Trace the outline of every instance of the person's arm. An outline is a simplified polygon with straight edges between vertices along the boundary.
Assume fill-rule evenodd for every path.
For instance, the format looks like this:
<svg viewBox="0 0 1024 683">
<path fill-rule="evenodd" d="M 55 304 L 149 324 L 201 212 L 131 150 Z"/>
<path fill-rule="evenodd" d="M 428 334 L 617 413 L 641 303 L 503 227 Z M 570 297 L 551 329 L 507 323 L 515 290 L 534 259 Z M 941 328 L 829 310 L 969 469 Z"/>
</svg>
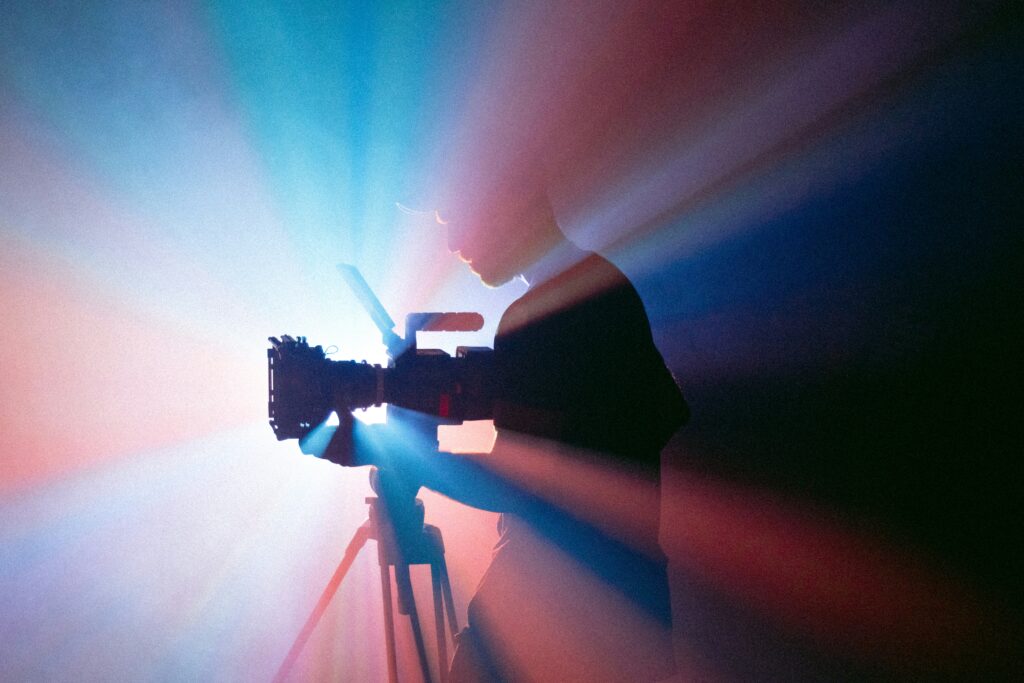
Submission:
<svg viewBox="0 0 1024 683">
<path fill-rule="evenodd" d="M 488 461 L 497 455 L 493 453 L 456 453 L 434 451 L 424 459 L 418 458 L 409 462 L 400 463 L 397 467 L 419 484 L 459 502 L 473 507 L 494 512 L 515 512 L 522 509 L 526 498 L 517 486 L 494 473 L 488 466 Z"/>
<path fill-rule="evenodd" d="M 303 442 L 303 451 L 347 467 L 370 465 L 393 472 L 403 478 L 414 488 L 424 486 L 464 504 L 493 512 L 510 512 L 521 508 L 526 497 L 517 487 L 494 473 L 487 464 L 490 459 L 503 456 L 507 450 L 500 433 L 490 453 L 460 453 L 440 452 L 414 434 L 389 425 L 365 425 L 347 416 L 335 430 L 321 437 L 322 445 L 318 447 L 310 441 Z"/>
</svg>

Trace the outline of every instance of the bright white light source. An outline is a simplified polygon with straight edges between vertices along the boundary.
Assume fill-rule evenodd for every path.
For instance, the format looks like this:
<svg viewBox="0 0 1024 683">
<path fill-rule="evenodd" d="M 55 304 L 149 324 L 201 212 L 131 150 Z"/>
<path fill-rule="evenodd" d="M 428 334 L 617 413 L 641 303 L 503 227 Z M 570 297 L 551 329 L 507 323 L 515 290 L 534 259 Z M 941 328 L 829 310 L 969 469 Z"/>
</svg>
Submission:
<svg viewBox="0 0 1024 683">
<path fill-rule="evenodd" d="M 357 410 L 353 412 L 353 416 L 361 422 L 365 424 L 382 424 L 386 422 L 386 405 L 369 407 L 365 410 Z"/>
</svg>

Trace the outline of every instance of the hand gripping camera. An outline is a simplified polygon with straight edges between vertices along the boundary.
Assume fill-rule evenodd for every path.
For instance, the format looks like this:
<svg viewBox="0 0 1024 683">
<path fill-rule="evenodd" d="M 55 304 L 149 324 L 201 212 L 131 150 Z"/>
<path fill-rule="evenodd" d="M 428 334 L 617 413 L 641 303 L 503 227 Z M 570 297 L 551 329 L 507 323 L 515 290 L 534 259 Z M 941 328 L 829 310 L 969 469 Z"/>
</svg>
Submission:
<svg viewBox="0 0 1024 683">
<path fill-rule="evenodd" d="M 417 348 L 416 333 L 420 331 L 477 331 L 483 326 L 483 317 L 476 313 L 411 313 L 406 318 L 404 339 L 394 332 L 395 324 L 355 267 L 343 263 L 339 269 L 349 285 L 382 334 L 390 359 L 387 368 L 361 361 L 328 359 L 321 346 L 310 346 L 305 337 L 271 337 L 268 351 L 269 421 L 278 440 L 304 437 L 335 411 L 340 412 L 388 404 L 416 411 L 436 418 L 436 424 L 459 424 L 466 420 L 486 419 L 492 417 L 493 395 L 493 352 L 490 348 L 459 346 L 454 357 L 441 350 Z"/>
</svg>

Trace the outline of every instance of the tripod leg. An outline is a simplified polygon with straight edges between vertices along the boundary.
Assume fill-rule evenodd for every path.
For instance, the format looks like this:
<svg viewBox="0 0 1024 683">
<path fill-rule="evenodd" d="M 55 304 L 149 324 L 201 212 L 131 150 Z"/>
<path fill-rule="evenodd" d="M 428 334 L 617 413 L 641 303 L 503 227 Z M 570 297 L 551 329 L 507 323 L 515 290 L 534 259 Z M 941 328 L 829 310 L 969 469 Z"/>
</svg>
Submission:
<svg viewBox="0 0 1024 683">
<path fill-rule="evenodd" d="M 442 601 L 440 569 L 436 561 L 431 566 L 432 593 L 435 623 L 435 631 L 437 643 L 438 659 L 441 683 L 447 683 L 448 675 L 447 634 L 444 629 L 445 625 L 444 618 L 444 605 Z"/>
<path fill-rule="evenodd" d="M 400 593 L 404 593 L 408 598 L 407 608 L 422 675 L 425 682 L 429 683 L 432 678 L 424 640 L 410 578 L 409 565 L 405 564 L 395 564 L 395 570 L 396 584 Z"/>
<path fill-rule="evenodd" d="M 455 638 L 459 631 L 457 614 L 455 608 L 445 557 L 441 555 L 439 562 L 440 581 L 449 622 L 451 635 Z"/>
<path fill-rule="evenodd" d="M 388 664 L 388 677 L 389 683 L 397 683 L 397 665 L 393 609 L 391 590 L 390 567 L 386 564 L 381 564 L 380 567 L 384 621 L 385 627 L 386 648 Z"/>
<path fill-rule="evenodd" d="M 275 683 L 283 681 L 298 658 L 305 644 L 315 628 L 359 552 L 370 536 L 369 522 L 359 527 L 345 550 L 344 556 L 307 620 L 277 672 L 274 679 Z"/>
</svg>

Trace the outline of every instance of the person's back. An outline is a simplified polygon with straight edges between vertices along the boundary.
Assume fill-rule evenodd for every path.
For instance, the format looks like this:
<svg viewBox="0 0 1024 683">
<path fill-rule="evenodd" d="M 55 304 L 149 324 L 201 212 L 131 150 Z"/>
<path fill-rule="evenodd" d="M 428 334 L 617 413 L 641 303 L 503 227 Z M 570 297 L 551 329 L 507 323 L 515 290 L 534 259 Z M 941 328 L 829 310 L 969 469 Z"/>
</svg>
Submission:
<svg viewBox="0 0 1024 683">
<path fill-rule="evenodd" d="M 499 368 L 495 426 L 613 455 L 616 460 L 629 462 L 657 477 L 660 451 L 665 442 L 686 418 L 685 404 L 652 339 L 649 322 L 639 295 L 622 272 L 602 256 L 569 247 L 574 252 L 570 268 L 534 285 L 504 313 L 494 341 Z"/>
<path fill-rule="evenodd" d="M 672 674 L 670 612 L 664 557 L 657 545 L 659 451 L 666 440 L 685 419 L 685 405 L 652 340 L 642 301 L 624 275 L 601 256 L 573 250 L 571 267 L 534 284 L 503 316 L 495 340 L 498 386 L 494 418 L 499 437 L 493 456 L 520 460 L 514 463 L 493 462 L 495 469 L 531 467 L 561 470 L 557 477 L 599 471 L 597 480 L 614 481 L 616 490 L 575 491 L 577 500 L 553 500 L 534 491 L 500 519 L 501 536 L 490 565 L 470 606 L 470 629 L 462 636 L 453 669 L 453 680 L 656 680 Z M 583 507 L 599 510 L 608 503 L 600 498 L 618 495 L 630 499 L 629 520 L 587 514 Z"/>
</svg>

